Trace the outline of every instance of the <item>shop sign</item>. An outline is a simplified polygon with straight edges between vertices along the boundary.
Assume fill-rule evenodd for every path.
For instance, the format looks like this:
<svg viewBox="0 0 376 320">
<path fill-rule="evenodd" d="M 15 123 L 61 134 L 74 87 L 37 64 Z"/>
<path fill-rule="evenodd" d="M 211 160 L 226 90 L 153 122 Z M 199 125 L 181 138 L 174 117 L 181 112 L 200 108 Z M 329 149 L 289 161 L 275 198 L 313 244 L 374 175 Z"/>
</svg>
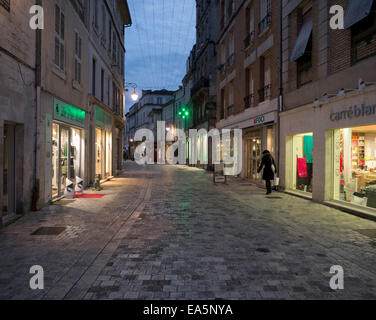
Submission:
<svg viewBox="0 0 376 320">
<path fill-rule="evenodd" d="M 83 127 L 85 126 L 85 111 L 56 99 L 54 101 L 54 119 L 60 121 L 68 123 L 76 126 Z"/>
<path fill-rule="evenodd" d="M 265 118 L 264 116 L 260 116 L 258 117 L 253 120 L 253 124 L 255 125 L 262 124 L 265 122 Z"/>
<path fill-rule="evenodd" d="M 112 117 L 100 108 L 98 107 L 96 107 L 96 111 L 95 115 L 96 119 L 96 126 L 101 127 L 99 128 L 111 130 L 112 128 Z"/>
<path fill-rule="evenodd" d="M 275 121 L 275 113 L 273 112 L 269 113 L 263 115 L 260 115 L 252 119 L 251 120 L 251 127 L 252 127 L 265 124 L 271 122 Z"/>
<path fill-rule="evenodd" d="M 333 121 L 347 120 L 348 119 L 363 117 L 368 116 L 375 115 L 376 111 L 376 104 L 374 105 L 370 105 L 362 104 L 362 106 L 360 107 L 356 105 L 349 108 L 340 112 L 335 112 L 330 114 L 330 120 Z"/>
</svg>

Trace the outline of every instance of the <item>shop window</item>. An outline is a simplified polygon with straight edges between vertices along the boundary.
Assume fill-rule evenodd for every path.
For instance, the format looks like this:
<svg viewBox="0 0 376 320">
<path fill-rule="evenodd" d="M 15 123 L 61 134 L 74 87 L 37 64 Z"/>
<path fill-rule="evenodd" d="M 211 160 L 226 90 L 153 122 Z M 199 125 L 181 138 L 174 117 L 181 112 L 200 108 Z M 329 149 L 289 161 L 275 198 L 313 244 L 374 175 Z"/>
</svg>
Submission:
<svg viewBox="0 0 376 320">
<path fill-rule="evenodd" d="M 59 125 L 55 123 L 53 123 L 52 128 L 52 196 L 54 197 L 58 195 L 59 193 L 59 141 L 60 141 L 59 137 L 60 133 L 59 129 Z"/>
<path fill-rule="evenodd" d="M 77 176 L 82 177 L 82 155 L 83 134 L 81 129 L 71 128 L 54 122 L 52 125 L 52 196 L 55 197 L 63 194 L 66 184 L 66 179 L 70 179 L 74 183 Z"/>
<path fill-rule="evenodd" d="M 333 158 L 334 162 L 334 182 L 333 199 L 372 208 L 376 208 L 376 125 L 371 126 L 359 127 L 338 129 L 334 131 L 334 154 Z"/>
<path fill-rule="evenodd" d="M 293 189 L 310 193 L 312 193 L 313 164 L 313 133 L 307 133 L 305 134 L 300 134 L 293 136 L 293 176 Z"/>
</svg>

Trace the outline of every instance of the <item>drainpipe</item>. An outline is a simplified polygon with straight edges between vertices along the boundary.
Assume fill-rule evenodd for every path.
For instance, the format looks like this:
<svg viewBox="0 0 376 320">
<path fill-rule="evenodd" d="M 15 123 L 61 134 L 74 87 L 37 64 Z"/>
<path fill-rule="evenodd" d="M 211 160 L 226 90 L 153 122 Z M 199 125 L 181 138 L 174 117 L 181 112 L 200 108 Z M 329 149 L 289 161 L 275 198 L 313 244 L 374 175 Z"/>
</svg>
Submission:
<svg viewBox="0 0 376 320">
<path fill-rule="evenodd" d="M 278 130 L 277 134 L 278 138 L 278 150 L 277 154 L 278 162 L 278 171 L 280 174 L 280 150 L 281 146 L 280 144 L 281 140 L 280 133 L 280 114 L 283 110 L 283 70 L 282 72 L 283 64 L 282 60 L 283 58 L 283 49 L 282 45 L 283 37 L 282 33 L 283 31 L 283 0 L 280 0 L 280 22 L 279 31 L 280 35 L 279 44 L 279 86 L 278 107 L 278 121 L 277 119 Z"/>
<path fill-rule="evenodd" d="M 42 34 L 42 30 L 38 29 L 36 31 L 36 46 L 35 69 L 36 102 L 35 117 L 35 134 L 34 157 L 34 175 L 31 211 L 38 211 L 38 205 L 40 194 L 40 172 L 38 162 L 39 164 L 39 156 L 38 152 L 39 146 L 38 144 L 40 136 L 40 118 L 41 100 L 40 96 L 41 88 L 41 54 Z M 35 4 L 42 7 L 42 0 L 36 0 Z"/>
</svg>

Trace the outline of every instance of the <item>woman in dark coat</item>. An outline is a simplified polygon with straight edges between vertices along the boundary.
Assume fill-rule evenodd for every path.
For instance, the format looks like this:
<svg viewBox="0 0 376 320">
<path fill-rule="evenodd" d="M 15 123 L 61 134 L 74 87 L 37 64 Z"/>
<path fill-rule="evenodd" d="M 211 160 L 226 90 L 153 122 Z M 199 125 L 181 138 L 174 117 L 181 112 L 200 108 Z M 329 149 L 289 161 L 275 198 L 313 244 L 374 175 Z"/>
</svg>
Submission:
<svg viewBox="0 0 376 320">
<path fill-rule="evenodd" d="M 274 180 L 274 174 L 277 173 L 275 162 L 272 156 L 268 150 L 264 150 L 263 155 L 262 161 L 258 170 L 258 173 L 260 173 L 264 167 L 263 176 L 263 180 L 265 180 L 266 181 L 267 195 L 272 193 L 271 182 L 271 180 Z M 272 166 L 274 166 L 274 171 L 272 167 Z"/>
</svg>

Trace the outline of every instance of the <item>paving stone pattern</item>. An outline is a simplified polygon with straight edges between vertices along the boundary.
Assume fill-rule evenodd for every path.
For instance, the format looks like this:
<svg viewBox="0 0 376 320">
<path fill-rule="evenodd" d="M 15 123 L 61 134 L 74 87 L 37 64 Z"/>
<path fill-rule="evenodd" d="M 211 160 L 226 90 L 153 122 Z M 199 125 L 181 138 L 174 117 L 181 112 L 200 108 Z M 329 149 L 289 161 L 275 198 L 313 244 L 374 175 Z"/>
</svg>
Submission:
<svg viewBox="0 0 376 320">
<path fill-rule="evenodd" d="M 101 199 L 79 199 L 66 205 L 58 204 L 44 208 L 41 212 L 29 214 L 0 232 L 0 299 L 376 299 L 376 240 L 373 236 L 376 223 L 312 202 L 281 193 L 266 198 L 265 192 L 238 179 L 230 179 L 228 185 L 213 185 L 211 175 L 203 170 L 181 166 L 141 166 L 128 162 L 123 175 L 105 184 L 105 197 Z M 35 264 L 43 266 L 45 271 L 45 291 L 34 291 L 29 288 L 29 268 Z M 329 287 L 330 269 L 334 265 L 343 266 L 345 273 L 345 290 L 334 291 Z M 59 236 L 31 236 L 32 232 L 43 226 L 67 227 Z"/>
</svg>

